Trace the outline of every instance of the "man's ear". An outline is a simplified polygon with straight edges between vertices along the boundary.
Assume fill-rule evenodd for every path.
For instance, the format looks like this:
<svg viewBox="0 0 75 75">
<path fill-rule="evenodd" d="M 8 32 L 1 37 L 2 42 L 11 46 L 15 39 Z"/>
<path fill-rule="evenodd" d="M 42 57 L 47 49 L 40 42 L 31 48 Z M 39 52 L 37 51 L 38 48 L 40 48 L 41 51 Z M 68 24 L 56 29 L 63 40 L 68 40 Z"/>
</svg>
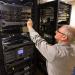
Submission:
<svg viewBox="0 0 75 75">
<path fill-rule="evenodd" d="M 62 38 L 62 40 L 67 40 L 69 38 L 65 35 L 63 35 Z"/>
</svg>

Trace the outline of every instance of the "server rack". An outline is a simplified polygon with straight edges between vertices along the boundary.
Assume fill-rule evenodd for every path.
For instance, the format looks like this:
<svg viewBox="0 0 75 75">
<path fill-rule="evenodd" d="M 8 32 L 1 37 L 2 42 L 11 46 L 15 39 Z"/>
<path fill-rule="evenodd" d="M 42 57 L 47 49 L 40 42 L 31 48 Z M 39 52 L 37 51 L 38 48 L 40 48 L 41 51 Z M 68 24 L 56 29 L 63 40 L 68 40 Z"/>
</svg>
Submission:
<svg viewBox="0 0 75 75">
<path fill-rule="evenodd" d="M 51 2 L 44 3 L 39 5 L 39 14 L 40 16 L 39 16 L 39 33 L 46 39 L 46 38 L 52 39 L 52 40 L 48 40 L 49 43 L 54 44 L 55 43 L 55 40 L 54 39 L 52 39 L 55 34 L 55 31 L 57 28 L 61 27 L 63 24 L 69 24 L 70 22 L 71 5 L 67 4 L 66 3 L 62 2 L 59 1 L 59 3 L 57 1 L 51 1 Z M 54 40 L 53 42 L 52 40 Z M 50 41 L 50 42 L 49 42 Z"/>
<path fill-rule="evenodd" d="M 31 2 L 26 2 L 25 5 L 22 1 L 22 4 L 18 4 L 10 2 L 6 2 L 0 1 L 0 44 L 1 48 L 0 53 L 0 60 L 1 58 L 0 65 L 0 75 L 34 75 L 33 71 L 35 70 L 34 59 L 34 45 L 30 39 L 29 36 L 28 31 L 26 27 L 24 28 L 25 32 L 24 34 L 23 32 L 23 28 L 25 24 L 26 26 L 26 21 L 30 18 L 34 19 L 32 13 L 32 11 L 34 15 L 36 13 L 34 12 L 33 11 L 33 7 L 35 6 L 34 3 L 35 1 L 32 0 Z"/>
</svg>

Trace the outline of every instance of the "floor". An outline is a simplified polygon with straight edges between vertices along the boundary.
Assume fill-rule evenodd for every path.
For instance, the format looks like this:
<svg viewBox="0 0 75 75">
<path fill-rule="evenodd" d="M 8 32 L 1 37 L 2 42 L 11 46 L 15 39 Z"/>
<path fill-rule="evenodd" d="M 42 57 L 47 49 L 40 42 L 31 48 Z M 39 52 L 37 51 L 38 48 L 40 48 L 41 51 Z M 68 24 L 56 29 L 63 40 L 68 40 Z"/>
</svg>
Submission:
<svg viewBox="0 0 75 75">
<path fill-rule="evenodd" d="M 46 75 L 44 74 L 40 71 L 39 72 L 38 68 L 35 74 L 36 75 Z"/>
</svg>

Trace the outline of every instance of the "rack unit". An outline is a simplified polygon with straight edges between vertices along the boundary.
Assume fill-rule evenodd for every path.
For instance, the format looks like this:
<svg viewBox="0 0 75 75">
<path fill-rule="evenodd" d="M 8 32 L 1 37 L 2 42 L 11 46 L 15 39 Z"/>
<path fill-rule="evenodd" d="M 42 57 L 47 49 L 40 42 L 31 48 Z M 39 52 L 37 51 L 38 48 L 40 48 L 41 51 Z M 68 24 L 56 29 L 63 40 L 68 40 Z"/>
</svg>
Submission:
<svg viewBox="0 0 75 75">
<path fill-rule="evenodd" d="M 27 18 L 31 18 L 32 10 L 31 12 L 32 8 L 31 6 L 20 6 L 22 5 L 18 6 L 20 5 L 7 4 L 6 5 L 2 4 L 0 6 L 0 19 L 2 22 L 2 26 L 6 25 L 24 25 L 24 23 L 29 19 Z M 3 25 L 3 24 L 4 24 L 5 25 Z"/>
<path fill-rule="evenodd" d="M 62 24 L 69 24 L 70 22 L 70 17 L 71 9 L 71 5 L 67 4 L 63 2 L 60 2 L 59 4 L 58 15 L 58 19 L 57 24 L 58 22 L 58 27 L 62 26 Z"/>
</svg>

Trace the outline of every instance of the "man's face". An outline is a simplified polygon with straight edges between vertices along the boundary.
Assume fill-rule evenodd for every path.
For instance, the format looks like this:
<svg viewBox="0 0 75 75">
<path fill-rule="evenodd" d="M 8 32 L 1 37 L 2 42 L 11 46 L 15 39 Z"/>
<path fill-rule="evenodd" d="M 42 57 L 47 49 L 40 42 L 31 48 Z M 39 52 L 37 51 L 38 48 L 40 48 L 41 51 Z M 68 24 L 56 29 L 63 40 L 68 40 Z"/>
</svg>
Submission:
<svg viewBox="0 0 75 75">
<path fill-rule="evenodd" d="M 66 30 L 64 30 L 66 29 L 62 27 L 57 30 L 56 31 L 55 40 L 56 38 L 57 42 L 59 41 L 63 41 L 67 39 L 67 36 L 64 34 Z"/>
</svg>

